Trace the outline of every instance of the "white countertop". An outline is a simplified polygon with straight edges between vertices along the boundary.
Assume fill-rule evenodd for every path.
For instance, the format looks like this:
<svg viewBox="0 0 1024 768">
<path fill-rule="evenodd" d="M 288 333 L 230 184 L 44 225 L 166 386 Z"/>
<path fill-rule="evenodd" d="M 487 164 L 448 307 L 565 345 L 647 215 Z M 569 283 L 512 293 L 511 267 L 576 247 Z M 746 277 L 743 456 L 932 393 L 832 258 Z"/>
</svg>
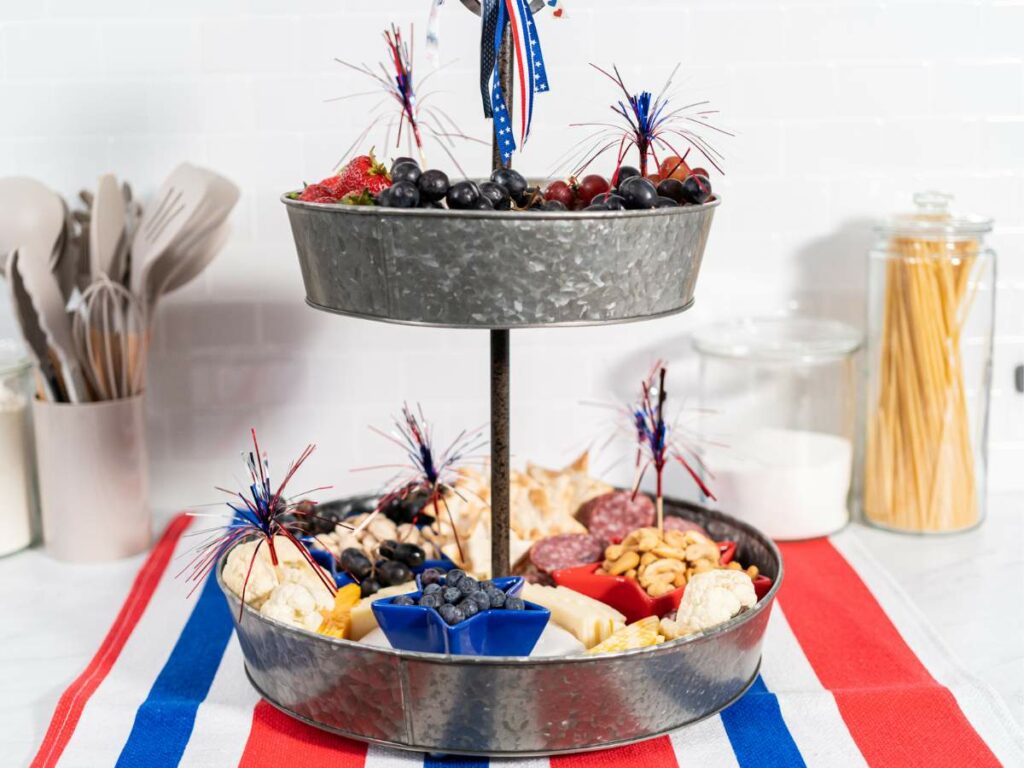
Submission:
<svg viewBox="0 0 1024 768">
<path fill-rule="evenodd" d="M 952 537 L 904 537 L 855 525 L 853 533 L 890 571 L 966 669 L 994 688 L 1006 701 L 1015 720 L 1024 726 L 1024 508 L 1024 499 L 1016 495 L 992 498 L 987 521 L 977 530 Z M 111 564 L 85 566 L 60 564 L 35 549 L 0 559 L 0 616 L 0 642 L 4 651 L 0 656 L 0 754 L 5 765 L 27 765 L 41 740 L 60 694 L 88 663 L 116 615 L 144 556 Z"/>
</svg>

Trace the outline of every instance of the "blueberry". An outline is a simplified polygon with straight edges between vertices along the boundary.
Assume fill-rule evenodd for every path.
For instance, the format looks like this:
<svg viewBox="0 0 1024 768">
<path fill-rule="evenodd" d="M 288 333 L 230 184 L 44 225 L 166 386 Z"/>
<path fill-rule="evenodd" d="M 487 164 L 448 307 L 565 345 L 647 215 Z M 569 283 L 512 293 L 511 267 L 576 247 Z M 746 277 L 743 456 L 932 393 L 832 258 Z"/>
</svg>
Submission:
<svg viewBox="0 0 1024 768">
<path fill-rule="evenodd" d="M 472 209 L 479 200 L 481 196 L 479 187 L 475 182 L 466 180 L 455 183 L 449 189 L 446 195 L 446 198 L 449 208 L 456 210 L 465 210 Z"/>
<path fill-rule="evenodd" d="M 416 568 L 424 564 L 426 558 L 424 550 L 419 546 L 409 543 L 400 543 L 395 548 L 393 558 L 405 564 L 411 568 Z"/>
<path fill-rule="evenodd" d="M 440 588 L 440 582 L 444 576 L 444 571 L 439 568 L 434 567 L 425 569 L 420 576 L 420 580 L 423 585 L 436 585 Z"/>
<path fill-rule="evenodd" d="M 509 210 L 511 206 L 511 198 L 507 189 L 503 186 L 497 183 L 490 181 L 486 181 L 479 184 L 481 195 L 491 203 L 494 209 L 499 210 Z"/>
<path fill-rule="evenodd" d="M 628 179 L 620 185 L 619 189 L 627 208 L 635 210 L 653 208 L 658 196 L 657 190 L 652 182 L 637 175 Z"/>
<path fill-rule="evenodd" d="M 463 612 L 455 605 L 446 604 L 441 606 L 437 609 L 443 619 L 450 625 L 454 625 L 462 621 L 466 618 Z"/>
<path fill-rule="evenodd" d="M 442 598 L 445 603 L 453 604 L 459 601 L 462 597 L 462 593 L 458 587 L 446 586 L 441 593 Z"/>
<path fill-rule="evenodd" d="M 362 580 L 360 587 L 360 595 L 364 598 L 377 593 L 381 589 L 381 585 L 375 578 L 367 578 Z"/>
<path fill-rule="evenodd" d="M 481 609 L 476 602 L 467 597 L 459 603 L 457 607 L 461 610 L 463 614 L 467 619 L 479 613 Z"/>
<path fill-rule="evenodd" d="M 392 184 L 388 195 L 389 207 L 398 208 L 415 208 L 419 203 L 419 191 L 417 185 L 410 181 L 399 181 Z"/>
<path fill-rule="evenodd" d="M 405 606 L 411 606 L 416 604 L 415 600 L 407 595 L 401 595 L 397 597 L 392 601 L 392 605 Z"/>
<path fill-rule="evenodd" d="M 711 195 L 711 185 L 708 178 L 697 174 L 690 174 L 683 183 L 683 202 L 695 204 L 700 204 L 706 201 Z"/>
<path fill-rule="evenodd" d="M 445 206 L 438 202 L 425 202 L 421 199 L 420 205 L 418 206 L 420 209 L 424 209 L 445 210 Z"/>
<path fill-rule="evenodd" d="M 568 209 L 566 205 L 562 202 L 557 200 L 548 200 L 544 205 L 544 210 L 549 211 L 567 211 Z"/>
<path fill-rule="evenodd" d="M 488 610 L 491 606 L 491 598 L 487 592 L 482 591 L 478 591 L 466 596 L 462 602 L 465 603 L 468 601 L 474 602 L 479 610 Z"/>
<path fill-rule="evenodd" d="M 421 202 L 437 202 L 443 199 L 448 191 L 450 183 L 448 176 L 442 171 L 433 169 L 422 172 L 417 183 L 420 192 Z"/>
<path fill-rule="evenodd" d="M 418 165 L 415 162 L 406 161 L 392 165 L 391 173 L 393 183 L 401 181 L 408 181 L 414 184 L 417 183 L 422 173 Z"/>
<path fill-rule="evenodd" d="M 499 590 L 488 592 L 487 594 L 491 608 L 501 608 L 505 606 L 507 599 L 506 593 Z"/>
<path fill-rule="evenodd" d="M 470 206 L 470 210 L 494 210 L 494 207 L 490 200 L 486 198 L 481 196 L 474 204 Z"/>
<path fill-rule="evenodd" d="M 510 610 L 525 610 L 525 604 L 522 598 L 516 597 L 507 597 L 505 603 L 505 609 Z"/>
<path fill-rule="evenodd" d="M 619 210 L 625 210 L 627 206 L 624 198 L 617 194 L 612 194 L 607 199 L 604 204 L 606 210 L 610 210 L 614 211 Z"/>
<path fill-rule="evenodd" d="M 583 210 L 588 211 L 605 211 L 609 210 L 605 204 L 601 203 L 594 203 L 584 208 Z"/>
<path fill-rule="evenodd" d="M 508 169 L 498 168 L 491 175 L 490 180 L 506 189 L 510 196 L 518 205 L 522 205 L 524 200 L 528 185 L 526 179 L 519 173 L 512 169 Z"/>
<path fill-rule="evenodd" d="M 393 175 L 395 169 L 400 165 L 408 163 L 412 164 L 418 168 L 419 166 L 418 161 L 413 158 L 409 157 L 398 157 L 393 160 L 390 171 Z"/>
<path fill-rule="evenodd" d="M 478 586 L 480 590 L 488 591 L 492 589 L 497 589 L 493 581 L 488 579 L 478 581 Z"/>
<path fill-rule="evenodd" d="M 377 206 L 385 207 L 389 207 L 389 189 L 385 188 L 378 193 L 374 198 L 374 201 Z"/>
<path fill-rule="evenodd" d="M 360 581 L 369 577 L 373 567 L 371 562 L 362 550 L 354 547 L 350 547 L 342 551 L 339 561 L 340 567 L 355 579 Z"/>
<path fill-rule="evenodd" d="M 463 595 L 467 595 L 479 590 L 478 583 L 476 579 L 470 576 L 464 576 L 458 583 L 457 588 L 461 593 Z"/>
<path fill-rule="evenodd" d="M 675 178 L 668 178 L 661 181 L 657 187 L 657 192 L 659 196 L 667 197 L 679 203 L 685 202 L 685 194 L 683 182 Z"/>
<path fill-rule="evenodd" d="M 395 555 L 395 551 L 399 544 L 396 540 L 384 540 L 379 545 L 378 550 L 381 556 L 388 559 L 396 559 Z"/>
<path fill-rule="evenodd" d="M 629 178 L 640 176 L 640 172 L 637 168 L 630 166 L 621 166 L 619 169 L 616 181 L 616 186 L 621 188 L 623 181 Z"/>
<path fill-rule="evenodd" d="M 435 582 L 431 582 L 424 585 L 423 590 L 424 595 L 436 593 L 441 592 L 443 588 L 439 583 Z M 422 582 L 422 575 L 421 580 Z"/>
<path fill-rule="evenodd" d="M 393 586 L 406 583 L 412 579 L 412 575 L 408 566 L 402 562 L 391 560 L 386 560 L 383 564 L 376 569 L 376 576 L 381 583 L 387 586 Z"/>
<path fill-rule="evenodd" d="M 447 572 L 445 584 L 449 586 L 457 586 L 459 581 L 467 575 L 462 569 L 454 568 Z"/>
<path fill-rule="evenodd" d="M 444 603 L 443 599 L 439 593 L 435 592 L 436 593 L 424 594 L 419 600 L 419 605 L 425 607 L 434 608 L 436 609 L 445 604 Z"/>
<path fill-rule="evenodd" d="M 680 205 L 676 201 L 671 198 L 666 197 L 662 196 L 657 196 L 655 203 L 655 208 L 677 207 Z"/>
</svg>

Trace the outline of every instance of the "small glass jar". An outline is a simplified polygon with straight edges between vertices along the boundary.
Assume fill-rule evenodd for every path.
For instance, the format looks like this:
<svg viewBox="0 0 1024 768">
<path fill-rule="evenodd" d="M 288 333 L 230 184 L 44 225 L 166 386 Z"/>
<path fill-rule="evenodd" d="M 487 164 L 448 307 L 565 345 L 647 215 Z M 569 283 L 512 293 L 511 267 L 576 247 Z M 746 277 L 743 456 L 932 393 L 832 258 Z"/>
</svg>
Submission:
<svg viewBox="0 0 1024 768">
<path fill-rule="evenodd" d="M 855 357 L 862 338 L 857 329 L 835 321 L 797 317 L 769 317 L 738 320 L 706 327 L 694 334 L 694 345 L 699 354 L 700 417 L 698 429 L 709 486 L 716 497 L 715 506 L 781 541 L 826 536 L 844 527 L 848 522 L 857 410 Z"/>
<path fill-rule="evenodd" d="M 987 462 L 986 446 L 994 321 L 995 254 L 983 240 L 992 227 L 991 219 L 953 216 L 949 208 L 952 196 L 932 192 L 915 195 L 916 211 L 887 221 L 877 228 L 878 239 L 869 256 L 868 378 L 862 512 L 866 523 L 902 532 L 935 533 L 969 530 L 984 518 Z"/>
<path fill-rule="evenodd" d="M 32 396 L 32 366 L 17 343 L 0 339 L 0 556 L 28 547 L 32 541 L 36 515 L 35 479 L 30 414 L 30 404 Z"/>
</svg>

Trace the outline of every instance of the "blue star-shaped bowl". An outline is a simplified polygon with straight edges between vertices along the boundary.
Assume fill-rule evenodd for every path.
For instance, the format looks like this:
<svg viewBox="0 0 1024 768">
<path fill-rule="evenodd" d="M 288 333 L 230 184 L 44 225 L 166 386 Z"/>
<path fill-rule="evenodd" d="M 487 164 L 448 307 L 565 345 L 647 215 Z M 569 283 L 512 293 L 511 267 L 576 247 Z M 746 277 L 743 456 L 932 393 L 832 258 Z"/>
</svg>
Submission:
<svg viewBox="0 0 1024 768">
<path fill-rule="evenodd" d="M 435 609 L 416 605 L 408 606 L 394 605 L 395 596 L 374 601 L 371 607 L 378 622 L 393 648 L 411 651 L 445 654 L 494 656 L 529 656 L 550 618 L 550 610 L 536 604 L 525 601 L 525 610 L 487 609 L 455 625 L 449 625 Z M 517 596 L 525 583 L 521 577 L 493 578 L 494 584 L 509 596 Z M 415 592 L 405 596 L 418 599 L 423 592 Z"/>
</svg>

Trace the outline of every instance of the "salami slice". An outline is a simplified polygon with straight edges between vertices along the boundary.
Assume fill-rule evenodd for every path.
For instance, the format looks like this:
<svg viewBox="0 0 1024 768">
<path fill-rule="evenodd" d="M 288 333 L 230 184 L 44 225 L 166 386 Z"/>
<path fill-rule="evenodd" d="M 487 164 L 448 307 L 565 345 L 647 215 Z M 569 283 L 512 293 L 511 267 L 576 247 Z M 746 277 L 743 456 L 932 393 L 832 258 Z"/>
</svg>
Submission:
<svg viewBox="0 0 1024 768">
<path fill-rule="evenodd" d="M 676 530 L 685 532 L 691 530 L 698 532 L 706 537 L 710 538 L 706 530 L 701 526 L 694 522 L 679 516 L 666 514 L 663 520 L 663 526 L 665 530 Z"/>
<path fill-rule="evenodd" d="M 592 499 L 580 507 L 577 517 L 588 529 L 591 535 L 613 543 L 619 543 L 630 533 L 639 528 L 655 525 L 656 512 L 654 504 L 648 496 L 638 493 L 634 499 L 631 493 L 626 491 L 613 491 Z"/>
<path fill-rule="evenodd" d="M 598 562 L 604 557 L 605 542 L 595 536 L 584 534 L 562 534 L 538 540 L 532 546 L 529 553 L 530 562 L 539 572 L 548 573 L 561 569 Z"/>
</svg>

